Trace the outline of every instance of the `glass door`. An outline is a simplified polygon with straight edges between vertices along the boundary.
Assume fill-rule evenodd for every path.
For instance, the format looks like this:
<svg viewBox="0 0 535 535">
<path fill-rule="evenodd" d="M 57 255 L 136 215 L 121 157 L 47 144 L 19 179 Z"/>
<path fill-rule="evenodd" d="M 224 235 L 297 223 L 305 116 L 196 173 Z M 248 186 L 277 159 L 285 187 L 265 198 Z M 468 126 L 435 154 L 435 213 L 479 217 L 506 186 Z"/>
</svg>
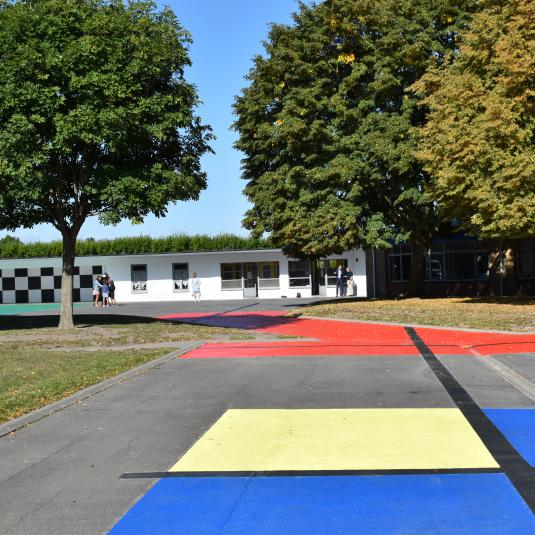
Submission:
<svg viewBox="0 0 535 535">
<path fill-rule="evenodd" d="M 242 263 L 243 288 L 244 298 L 254 298 L 258 296 L 257 282 L 258 278 L 258 272 L 256 263 L 249 262 L 249 263 Z"/>
</svg>

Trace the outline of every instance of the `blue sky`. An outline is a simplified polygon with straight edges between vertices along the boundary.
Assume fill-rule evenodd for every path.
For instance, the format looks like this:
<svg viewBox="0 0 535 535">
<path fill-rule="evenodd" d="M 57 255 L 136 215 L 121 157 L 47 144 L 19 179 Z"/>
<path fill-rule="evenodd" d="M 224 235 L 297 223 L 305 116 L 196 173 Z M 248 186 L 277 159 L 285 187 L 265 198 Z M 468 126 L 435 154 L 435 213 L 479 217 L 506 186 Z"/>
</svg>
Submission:
<svg viewBox="0 0 535 535">
<path fill-rule="evenodd" d="M 291 23 L 291 13 L 297 10 L 297 0 L 173 0 L 164 3 L 172 7 L 181 22 L 191 33 L 194 41 L 190 48 L 190 54 L 193 64 L 186 74 L 188 80 L 196 85 L 203 104 L 198 110 L 203 122 L 211 125 L 218 140 L 211 142 L 216 154 L 203 157 L 202 164 L 208 176 L 208 187 L 197 202 L 182 202 L 170 207 L 165 218 L 148 217 L 143 224 L 133 226 L 127 220 L 114 227 L 100 225 L 96 218 L 89 219 L 81 229 L 79 237 L 110 238 L 121 236 L 146 235 L 161 236 L 182 232 L 192 234 L 199 233 L 216 234 L 220 232 L 228 232 L 243 235 L 248 234 L 241 226 L 242 217 L 249 204 L 242 194 L 245 181 L 240 178 L 240 153 L 232 148 L 237 134 L 229 129 L 234 119 L 231 108 L 234 98 L 246 84 L 244 77 L 252 65 L 252 56 L 263 52 L 262 41 L 266 39 L 270 22 Z M 60 238 L 60 234 L 50 225 L 40 225 L 30 229 L 19 229 L 14 234 L 24 241 L 48 241 Z"/>
</svg>

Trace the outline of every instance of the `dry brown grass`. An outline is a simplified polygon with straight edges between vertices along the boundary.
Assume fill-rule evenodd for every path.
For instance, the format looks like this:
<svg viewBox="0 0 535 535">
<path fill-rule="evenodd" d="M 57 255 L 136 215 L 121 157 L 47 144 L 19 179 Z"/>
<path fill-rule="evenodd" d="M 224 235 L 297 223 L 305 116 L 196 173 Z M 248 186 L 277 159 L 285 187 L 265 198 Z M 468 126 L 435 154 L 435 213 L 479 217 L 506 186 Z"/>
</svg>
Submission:
<svg viewBox="0 0 535 535">
<path fill-rule="evenodd" d="M 426 325 L 524 332 L 535 332 L 535 299 L 489 298 L 462 298 L 416 299 L 397 300 L 362 300 L 340 301 L 315 305 L 294 311 L 303 315 L 394 323 Z"/>
<path fill-rule="evenodd" d="M 81 350 L 95 346 L 112 349 L 127 345 L 138 344 L 156 344 L 160 342 L 176 342 L 205 340 L 210 341 L 253 339 L 256 335 L 243 330 L 219 327 L 211 327 L 199 325 L 191 325 L 173 322 L 154 322 L 146 323 L 95 325 L 79 326 L 71 330 L 61 331 L 55 327 L 28 329 L 6 330 L 0 332 L 0 352 L 5 345 L 41 349 L 77 348 Z"/>
</svg>

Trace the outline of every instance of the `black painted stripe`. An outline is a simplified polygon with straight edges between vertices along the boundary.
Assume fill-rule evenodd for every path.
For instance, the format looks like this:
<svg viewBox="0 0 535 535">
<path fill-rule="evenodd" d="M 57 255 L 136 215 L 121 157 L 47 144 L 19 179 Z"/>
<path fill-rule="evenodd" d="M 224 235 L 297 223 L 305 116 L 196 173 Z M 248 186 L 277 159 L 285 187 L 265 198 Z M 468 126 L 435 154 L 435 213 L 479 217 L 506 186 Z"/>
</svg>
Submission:
<svg viewBox="0 0 535 535">
<path fill-rule="evenodd" d="M 131 472 L 122 474 L 119 479 L 153 479 L 168 478 L 191 477 L 269 477 L 322 476 L 375 476 L 398 475 L 426 475 L 449 474 L 472 474 L 503 473 L 500 468 L 457 468 L 453 469 L 402 469 L 348 470 L 291 470 L 269 471 L 185 471 L 163 472 Z"/>
<path fill-rule="evenodd" d="M 407 326 L 405 330 L 434 374 L 443 386 L 501 468 L 530 508 L 535 514 L 535 468 L 531 467 L 528 463 L 511 444 L 487 416 L 470 395 L 447 369 L 419 336 L 413 328 Z"/>
</svg>

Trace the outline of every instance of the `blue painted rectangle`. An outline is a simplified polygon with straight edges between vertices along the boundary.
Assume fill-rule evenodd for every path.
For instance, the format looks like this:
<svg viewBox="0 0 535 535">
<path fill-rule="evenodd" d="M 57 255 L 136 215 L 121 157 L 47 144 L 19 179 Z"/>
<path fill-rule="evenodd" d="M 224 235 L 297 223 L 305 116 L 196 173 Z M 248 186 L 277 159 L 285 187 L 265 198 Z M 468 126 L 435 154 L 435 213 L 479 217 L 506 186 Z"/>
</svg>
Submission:
<svg viewBox="0 0 535 535">
<path fill-rule="evenodd" d="M 523 456 L 530 465 L 535 467 L 535 409 L 484 409 L 485 413 L 519 453 Z"/>
<path fill-rule="evenodd" d="M 522 535 L 535 534 L 535 517 L 504 474 L 365 476 L 224 477 L 191 477 L 162 479 L 129 511 L 111 531 L 112 535 L 132 534 L 245 535 L 306 535 L 310 534 L 417 535 Z"/>
</svg>

